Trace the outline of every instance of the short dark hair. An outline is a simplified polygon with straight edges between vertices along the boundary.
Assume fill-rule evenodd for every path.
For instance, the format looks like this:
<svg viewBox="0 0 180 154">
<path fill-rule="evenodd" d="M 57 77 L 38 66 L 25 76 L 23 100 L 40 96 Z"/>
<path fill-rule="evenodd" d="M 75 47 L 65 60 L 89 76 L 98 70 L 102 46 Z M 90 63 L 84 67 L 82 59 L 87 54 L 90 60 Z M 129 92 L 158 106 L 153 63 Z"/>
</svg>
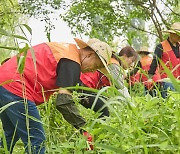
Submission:
<svg viewBox="0 0 180 154">
<path fill-rule="evenodd" d="M 139 54 L 148 55 L 150 54 L 150 52 L 144 51 L 139 51 Z"/>
<path fill-rule="evenodd" d="M 138 55 L 137 53 L 131 46 L 127 46 L 123 48 L 122 48 L 120 52 L 119 51 L 119 56 L 127 55 L 125 56 L 129 57 L 136 57 L 137 59 Z"/>
</svg>

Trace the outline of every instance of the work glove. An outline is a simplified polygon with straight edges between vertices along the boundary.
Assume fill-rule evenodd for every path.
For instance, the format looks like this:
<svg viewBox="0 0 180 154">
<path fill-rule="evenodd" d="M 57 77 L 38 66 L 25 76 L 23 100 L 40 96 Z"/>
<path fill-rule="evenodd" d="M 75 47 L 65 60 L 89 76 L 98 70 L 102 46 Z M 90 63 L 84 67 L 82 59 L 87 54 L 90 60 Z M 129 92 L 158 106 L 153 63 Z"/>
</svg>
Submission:
<svg viewBox="0 0 180 154">
<path fill-rule="evenodd" d="M 59 112 L 63 115 L 64 119 L 76 128 L 78 129 L 83 126 L 86 124 L 84 123 L 86 123 L 84 118 L 80 115 L 79 111 L 76 106 L 74 102 L 73 101 L 72 96 L 67 94 L 58 94 L 56 101 L 56 107 Z"/>
<path fill-rule="evenodd" d="M 93 138 L 91 134 L 90 134 L 86 131 L 84 131 L 83 134 L 84 137 L 85 135 L 87 142 L 86 140 L 88 148 L 86 148 L 87 152 L 89 150 L 94 150 L 94 145 L 92 144 L 93 140 Z"/>
<path fill-rule="evenodd" d="M 94 147 L 92 143 L 93 142 L 93 138 L 91 134 L 90 134 L 86 131 L 84 129 L 80 129 L 80 133 L 86 138 L 87 146 L 89 147 L 85 149 L 86 151 L 90 150 L 94 150 Z"/>
</svg>

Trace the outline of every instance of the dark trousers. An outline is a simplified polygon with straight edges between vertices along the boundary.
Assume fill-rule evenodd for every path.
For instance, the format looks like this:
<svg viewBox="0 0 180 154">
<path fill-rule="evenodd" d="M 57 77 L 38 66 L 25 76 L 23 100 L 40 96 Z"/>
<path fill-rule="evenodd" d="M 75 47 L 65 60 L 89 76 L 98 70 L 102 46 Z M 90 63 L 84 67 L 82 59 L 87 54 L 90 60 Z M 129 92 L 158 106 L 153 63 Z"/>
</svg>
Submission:
<svg viewBox="0 0 180 154">
<path fill-rule="evenodd" d="M 0 118 L 2 122 L 3 129 L 5 134 L 6 142 L 8 150 L 12 153 L 15 143 L 20 139 L 23 141 L 25 148 L 26 153 L 33 154 L 44 154 L 45 152 L 45 145 L 44 147 L 45 135 L 44 130 L 42 125 L 39 113 L 35 103 L 31 101 L 27 100 L 27 105 L 25 102 L 24 104 L 24 99 L 20 97 L 15 95 L 4 88 L 0 86 Z M 2 141 L 0 144 L 2 144 L 1 146 L 5 145 L 5 142 L 3 145 Z"/>
<path fill-rule="evenodd" d="M 156 86 L 155 86 L 150 90 L 149 91 L 147 87 L 145 87 L 145 94 L 149 94 L 148 93 L 153 97 L 157 96 L 158 95 L 158 91 L 157 93 L 158 89 L 160 93 L 162 98 L 165 98 L 163 99 L 167 98 L 168 94 L 167 95 L 168 91 L 168 90 L 175 91 L 175 89 L 172 83 L 168 82 L 163 82 L 159 83 L 156 83 Z"/>
<path fill-rule="evenodd" d="M 162 92 L 161 93 L 163 98 L 167 98 L 168 94 L 166 93 L 168 93 L 168 89 L 172 91 L 175 91 L 175 89 L 172 83 L 168 82 L 162 82 Z"/>
<path fill-rule="evenodd" d="M 149 94 L 153 97 L 157 96 L 157 92 L 155 88 L 152 88 L 150 91 L 146 86 L 144 87 L 145 95 Z"/>
</svg>

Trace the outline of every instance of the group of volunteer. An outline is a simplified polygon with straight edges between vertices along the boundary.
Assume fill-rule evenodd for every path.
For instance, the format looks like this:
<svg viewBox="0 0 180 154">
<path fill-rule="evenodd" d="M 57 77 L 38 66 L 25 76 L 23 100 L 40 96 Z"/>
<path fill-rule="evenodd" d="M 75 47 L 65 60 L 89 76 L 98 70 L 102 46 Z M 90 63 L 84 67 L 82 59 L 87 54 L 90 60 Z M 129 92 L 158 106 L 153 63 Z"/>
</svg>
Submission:
<svg viewBox="0 0 180 154">
<path fill-rule="evenodd" d="M 45 154 L 45 142 L 46 138 L 40 115 L 37 106 L 48 101 L 49 97 L 54 93 L 57 92 L 56 105 L 57 110 L 63 115 L 64 119 L 81 132 L 87 139 L 91 143 L 92 137 L 84 128 L 86 121 L 80 114 L 75 104 L 71 93 L 75 90 L 81 92 L 80 103 L 86 108 L 93 108 L 94 111 L 100 113 L 99 118 L 106 119 L 104 118 L 110 115 L 109 111 L 103 100 L 98 98 L 95 103 L 96 93 L 81 89 L 79 90 L 67 87 L 73 87 L 79 85 L 97 89 L 114 84 L 118 90 L 120 95 L 126 98 L 131 98 L 127 88 L 124 83 L 126 76 L 124 72 L 138 60 L 138 53 L 141 57 L 137 66 L 130 74 L 133 78 L 136 74 L 140 82 L 144 83 L 145 87 L 145 92 L 153 90 L 152 87 L 157 82 L 161 84 L 163 88 L 163 92 L 162 97 L 166 98 L 168 88 L 175 90 L 171 82 L 164 82 L 163 78 L 168 78 L 168 76 L 160 62 L 161 61 L 165 64 L 172 73 L 176 79 L 180 79 L 180 49 L 179 45 L 180 37 L 180 23 L 178 22 L 172 25 L 170 29 L 166 31 L 169 35 L 168 39 L 162 42 L 156 47 L 153 58 L 149 56 L 149 52 L 147 48 L 142 48 L 137 52 L 130 46 L 123 47 L 118 54 L 113 52 L 112 48 L 106 43 L 95 38 L 90 39 L 88 42 L 75 38 L 76 44 L 51 42 L 39 44 L 28 50 L 26 55 L 22 54 L 13 57 L 4 62 L 0 68 L 1 75 L 0 76 L 0 108 L 7 107 L 0 114 L 0 116 L 6 140 L 6 143 L 0 141 L 0 146 L 3 147 L 6 145 L 11 154 L 16 143 L 20 139 L 23 141 L 26 153 L 41 154 Z M 26 56 L 25 64 L 23 73 L 18 72 L 18 67 L 17 56 Z M 90 143 L 90 151 L 94 146 Z M 154 97 L 154 92 L 150 92 Z M 137 72 L 141 72 L 138 76 Z"/>
<path fill-rule="evenodd" d="M 163 98 L 165 98 L 168 96 L 167 92 L 169 91 L 167 90 L 175 91 L 175 89 L 172 83 L 168 78 L 169 78 L 164 68 L 161 64 L 161 61 L 166 66 L 168 70 L 170 70 L 173 75 L 175 79 L 180 80 L 180 32 L 179 34 L 180 28 L 180 22 L 178 22 L 173 24 L 172 25 L 170 30 L 163 31 L 169 34 L 169 37 L 156 46 L 153 56 L 154 57 L 150 56 L 151 52 L 149 51 L 147 47 L 142 47 L 138 52 L 140 56 L 141 57 L 136 66 L 130 73 L 130 78 L 129 82 L 132 86 L 133 85 L 138 82 L 142 82 L 144 84 L 145 90 L 145 94 L 149 93 L 152 96 L 157 96 L 157 89 Z"/>
</svg>

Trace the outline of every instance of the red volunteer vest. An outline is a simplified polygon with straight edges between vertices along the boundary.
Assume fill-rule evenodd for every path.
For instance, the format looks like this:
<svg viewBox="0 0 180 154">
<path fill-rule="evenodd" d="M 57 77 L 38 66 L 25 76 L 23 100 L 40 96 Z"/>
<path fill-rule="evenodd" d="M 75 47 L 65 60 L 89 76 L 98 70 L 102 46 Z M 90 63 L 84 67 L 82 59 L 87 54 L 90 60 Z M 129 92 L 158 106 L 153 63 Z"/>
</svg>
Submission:
<svg viewBox="0 0 180 154">
<path fill-rule="evenodd" d="M 81 73 L 80 78 L 83 84 L 90 88 L 99 89 L 103 88 L 101 87 L 109 86 L 110 84 L 110 83 L 107 77 L 100 72 L 98 71 L 94 71 L 96 72 Z M 112 58 L 111 57 L 110 64 L 115 64 L 119 65 L 119 63 L 116 59 Z"/>
<path fill-rule="evenodd" d="M 142 68 L 143 71 L 146 71 L 141 73 L 141 80 L 145 86 L 146 84 L 145 80 L 146 82 L 148 79 L 146 75 L 150 67 L 152 60 L 153 59 L 149 56 L 144 56 L 144 57 L 140 59 L 141 64 Z"/>
<path fill-rule="evenodd" d="M 129 81 L 129 85 L 132 86 L 136 83 L 139 83 L 140 81 L 140 75 L 139 70 L 137 73 L 131 76 L 130 77 Z"/>
<path fill-rule="evenodd" d="M 178 78 L 180 75 L 180 58 L 177 58 L 172 49 L 168 41 L 166 40 L 162 42 L 161 42 L 163 49 L 162 61 L 163 61 L 166 66 L 167 66 L 170 71 L 172 71 L 174 72 L 172 72 L 175 78 Z M 167 78 L 167 74 L 164 71 L 163 67 L 161 65 L 160 67 L 160 71 L 162 80 L 163 78 Z M 179 53 L 180 55 L 180 51 L 179 49 Z M 174 68 L 174 71 L 173 70 Z M 179 79 L 180 81 L 180 78 Z"/>
<path fill-rule="evenodd" d="M 9 60 L 4 64 L 0 67 L 0 71 L 2 75 L 0 77 L 0 84 L 2 84 L 6 81 L 12 80 L 12 82 L 3 85 L 3 87 L 14 94 L 19 96 L 23 98 L 25 97 L 29 100 L 33 101 L 34 102 L 38 105 L 42 103 L 49 98 L 50 95 L 58 88 L 55 84 L 57 78 L 56 73 L 56 68 L 58 63 L 61 58 L 66 58 L 74 61 L 80 64 L 79 52 L 75 44 L 55 43 L 51 42 L 45 44 L 45 43 L 34 46 L 33 48 L 36 59 L 36 71 L 33 61 L 32 55 L 30 50 L 28 50 L 26 59 L 25 64 L 25 68 L 22 76 L 18 73 L 17 68 L 17 57 L 15 56 Z"/>
<path fill-rule="evenodd" d="M 80 79 L 84 85 L 88 86 L 86 87 L 97 89 L 97 84 L 98 86 L 100 72 L 98 71 L 93 72 L 81 73 L 80 78 Z"/>
<path fill-rule="evenodd" d="M 141 61 L 142 69 L 143 70 L 146 72 L 141 73 L 141 80 L 144 85 L 148 88 L 148 87 L 151 88 L 152 87 L 152 83 L 146 81 L 148 80 L 148 79 L 146 75 L 144 74 L 147 74 L 149 69 L 150 69 L 150 66 L 153 58 L 149 56 L 144 56 L 146 57 L 141 58 L 140 63 Z M 160 75 L 156 69 L 156 71 L 154 75 L 153 75 L 152 79 L 154 82 L 158 82 L 159 79 L 160 81 Z"/>
</svg>

